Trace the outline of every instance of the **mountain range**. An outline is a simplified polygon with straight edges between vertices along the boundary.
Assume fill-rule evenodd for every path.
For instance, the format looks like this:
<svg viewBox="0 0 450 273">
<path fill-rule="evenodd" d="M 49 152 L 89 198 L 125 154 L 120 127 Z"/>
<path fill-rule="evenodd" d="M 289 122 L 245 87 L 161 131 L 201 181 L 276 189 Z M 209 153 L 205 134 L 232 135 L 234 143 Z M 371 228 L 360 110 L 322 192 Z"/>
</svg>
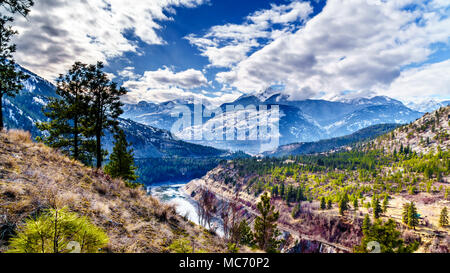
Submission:
<svg viewBox="0 0 450 273">
<path fill-rule="evenodd" d="M 269 109 L 274 105 L 278 105 L 280 110 L 279 129 L 279 145 L 311 142 L 350 135 L 364 128 L 379 124 L 404 124 L 409 123 L 421 117 L 423 113 L 408 107 L 398 100 L 383 96 L 377 96 L 369 98 L 343 99 L 338 101 L 316 100 L 293 100 L 288 96 L 273 89 L 269 89 L 264 92 L 241 96 L 233 102 L 222 104 L 219 109 L 224 113 L 228 106 L 242 105 L 244 107 L 265 105 Z M 124 104 L 124 113 L 120 122 L 133 146 L 137 157 L 142 158 L 172 156 L 170 155 L 198 157 L 203 154 L 217 156 L 226 154 L 225 150 L 236 151 L 240 150 L 254 154 L 266 152 L 260 148 L 264 141 L 236 140 L 232 141 L 192 140 L 188 137 L 195 128 L 189 125 L 180 132 L 173 133 L 169 132 L 174 124 L 179 118 L 171 114 L 183 102 L 171 101 L 160 103 L 154 103 L 142 101 L 136 104 Z M 17 66 L 31 77 L 24 83 L 24 88 L 20 94 L 14 98 L 8 97 L 4 98 L 4 111 L 6 128 L 18 128 L 30 131 L 34 137 L 41 134 L 34 125 L 37 121 L 46 121 L 41 109 L 48 102 L 48 98 L 56 96 L 55 87 L 52 83 L 19 66 Z M 238 128 L 251 122 L 248 117 L 247 123 L 239 119 L 242 110 L 237 109 L 231 113 L 202 118 L 204 131 L 208 129 L 210 124 L 224 121 Z M 112 147 L 113 139 L 111 134 L 107 133 L 105 137 L 106 146 L 109 151 Z M 187 102 L 186 106 L 193 112 L 195 105 L 191 102 Z M 428 107 L 439 107 L 447 102 L 428 105 Z M 425 110 L 416 105 L 415 109 Z M 204 148 L 209 145 L 215 148 Z M 202 111 L 207 108 L 202 105 Z"/>
<path fill-rule="evenodd" d="M 226 151 L 194 144 L 183 141 L 175 137 L 169 131 L 138 123 L 134 121 L 120 118 L 119 120 L 120 126 L 124 131 L 134 151 L 135 157 L 140 158 L 157 158 L 169 156 L 190 157 L 218 157 L 229 154 Z M 46 121 L 47 117 L 43 114 L 42 109 L 49 101 L 49 98 L 57 96 L 56 91 L 56 87 L 50 82 L 27 70 L 22 67 L 18 66 L 18 68 L 30 76 L 24 83 L 24 88 L 17 96 L 4 98 L 4 110 L 5 124 L 6 128 L 16 128 L 30 131 L 33 137 L 40 136 L 43 133 L 36 128 L 35 123 Z M 110 152 L 113 148 L 114 142 L 113 134 L 107 131 L 103 139 L 104 148 Z"/>
<path fill-rule="evenodd" d="M 400 101 L 384 96 L 337 101 L 317 100 L 292 100 L 287 96 L 270 89 L 262 93 L 245 95 L 232 102 L 221 105 L 220 110 L 224 113 L 228 106 L 242 105 L 244 107 L 266 105 L 269 110 L 272 105 L 278 105 L 280 110 L 279 131 L 280 135 L 279 144 L 283 145 L 301 142 L 311 142 L 348 135 L 367 127 L 379 124 L 404 124 L 414 121 L 424 114 L 409 108 Z M 171 102 L 158 104 L 146 102 L 141 102 L 137 104 L 126 104 L 124 117 L 145 124 L 169 130 L 177 119 L 170 115 L 178 104 Z M 225 141 L 197 140 L 192 142 L 199 144 L 208 145 L 221 149 L 242 150 L 256 154 L 261 152 L 262 141 Z M 233 124 L 237 129 L 253 121 L 248 117 L 246 123 L 239 119 L 239 111 L 246 111 L 248 116 L 248 110 L 241 110 L 208 118 L 203 117 L 203 132 L 209 130 L 212 124 Z M 190 126 L 175 134 L 182 139 L 189 139 L 196 127 Z M 192 111 L 195 106 L 191 103 L 185 105 Z"/>
</svg>

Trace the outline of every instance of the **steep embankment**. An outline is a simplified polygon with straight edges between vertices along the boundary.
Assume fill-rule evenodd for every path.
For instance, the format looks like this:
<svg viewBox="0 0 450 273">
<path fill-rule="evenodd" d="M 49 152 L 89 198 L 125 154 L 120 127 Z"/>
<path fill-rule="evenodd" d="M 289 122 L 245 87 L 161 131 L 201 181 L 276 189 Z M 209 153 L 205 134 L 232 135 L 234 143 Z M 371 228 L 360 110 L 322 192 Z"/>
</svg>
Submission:
<svg viewBox="0 0 450 273">
<path fill-rule="evenodd" d="M 311 213 L 317 204 L 311 205 L 307 202 L 304 203 L 301 210 L 303 211 L 299 219 L 292 219 L 290 208 L 286 206 L 283 200 L 277 199 L 273 201 L 280 214 L 280 218 L 278 222 L 278 227 L 281 232 L 283 239 L 287 241 L 282 247 L 282 252 L 317 252 L 326 253 L 347 252 L 351 252 L 351 246 L 358 242 L 361 235 L 360 227 L 355 227 L 337 217 L 324 216 L 324 215 Z M 259 195 L 255 194 L 248 183 L 249 179 L 240 177 L 237 171 L 232 164 L 219 166 L 200 179 L 194 180 L 184 186 L 183 190 L 194 199 L 199 200 L 202 191 L 206 189 L 214 193 L 218 201 L 216 214 L 220 216 L 220 202 L 238 202 L 240 218 L 245 219 L 249 222 L 252 223 L 258 213 L 256 205 L 259 201 Z M 234 182 L 228 182 L 229 177 L 235 177 Z"/>
<path fill-rule="evenodd" d="M 412 151 L 419 153 L 426 154 L 432 152 L 436 152 L 439 148 L 444 151 L 448 151 L 450 146 L 450 106 L 443 107 L 436 111 L 431 113 L 428 113 L 411 124 L 405 125 L 371 142 L 370 148 L 383 149 L 392 152 L 395 150 L 400 151 L 401 147 L 410 147 Z"/>
<path fill-rule="evenodd" d="M 127 188 L 123 181 L 110 178 L 101 172 L 94 170 L 64 156 L 58 152 L 42 144 L 38 144 L 31 142 L 29 134 L 21 131 L 0 132 L 0 253 L 8 249 L 8 239 L 27 218 L 37 214 L 46 208 L 57 207 L 67 207 L 72 211 L 88 217 L 93 223 L 105 230 L 110 239 L 106 252 L 169 252 L 168 246 L 175 240 L 183 238 L 195 243 L 195 249 L 210 252 L 221 252 L 226 249 L 219 238 L 211 235 L 202 228 L 186 220 L 175 212 L 173 207 L 162 204 L 157 200 L 149 196 L 143 190 Z"/>
</svg>

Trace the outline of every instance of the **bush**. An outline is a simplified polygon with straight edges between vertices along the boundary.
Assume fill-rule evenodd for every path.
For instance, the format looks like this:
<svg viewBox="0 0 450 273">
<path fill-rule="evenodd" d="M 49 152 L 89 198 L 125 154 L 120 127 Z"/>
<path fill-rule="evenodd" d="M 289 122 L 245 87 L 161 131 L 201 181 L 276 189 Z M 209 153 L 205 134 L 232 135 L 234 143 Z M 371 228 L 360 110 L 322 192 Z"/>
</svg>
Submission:
<svg viewBox="0 0 450 273">
<path fill-rule="evenodd" d="M 186 238 L 180 238 L 182 239 L 175 240 L 172 242 L 168 248 L 169 248 L 169 250 L 175 253 L 192 253 L 193 251 L 192 245 L 190 241 Z"/>
<path fill-rule="evenodd" d="M 66 253 L 74 251 L 84 253 L 95 253 L 100 251 L 100 249 L 106 246 L 109 240 L 104 231 L 93 224 L 85 217 L 80 217 L 75 213 L 69 212 L 67 208 L 61 209 L 51 209 L 46 211 L 34 219 L 31 218 L 25 221 L 25 225 L 18 229 L 17 235 L 10 239 L 9 253 Z"/>
</svg>

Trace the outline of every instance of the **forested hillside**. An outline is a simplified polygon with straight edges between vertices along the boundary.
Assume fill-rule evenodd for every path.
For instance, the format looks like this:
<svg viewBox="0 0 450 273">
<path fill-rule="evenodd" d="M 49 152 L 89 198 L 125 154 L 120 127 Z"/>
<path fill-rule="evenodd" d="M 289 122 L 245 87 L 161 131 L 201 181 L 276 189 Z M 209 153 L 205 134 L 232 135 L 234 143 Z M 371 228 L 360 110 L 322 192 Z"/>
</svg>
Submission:
<svg viewBox="0 0 450 273">
<path fill-rule="evenodd" d="M 371 221 L 393 219 L 405 242 L 419 242 L 419 252 L 448 252 L 450 239 L 448 225 L 443 219 L 450 204 L 450 154 L 448 150 L 448 107 L 429 114 L 410 125 L 404 126 L 369 143 L 360 145 L 349 151 L 334 152 L 318 155 L 293 156 L 284 158 L 240 159 L 223 164 L 201 179 L 188 184 L 187 189 L 194 192 L 203 187 L 208 188 L 219 196 L 233 199 L 236 193 L 244 206 L 244 210 L 252 214 L 255 202 L 263 192 L 269 191 L 281 215 L 278 221 L 281 230 L 288 232 L 296 239 L 305 236 L 351 249 L 355 248 L 365 236 L 363 222 L 366 215 L 370 216 Z M 430 141 L 414 146 L 412 141 L 428 137 Z M 402 136 L 417 130 L 417 135 L 409 139 Z M 399 146 L 389 149 L 391 141 Z M 407 218 L 411 207 L 416 211 Z"/>
</svg>

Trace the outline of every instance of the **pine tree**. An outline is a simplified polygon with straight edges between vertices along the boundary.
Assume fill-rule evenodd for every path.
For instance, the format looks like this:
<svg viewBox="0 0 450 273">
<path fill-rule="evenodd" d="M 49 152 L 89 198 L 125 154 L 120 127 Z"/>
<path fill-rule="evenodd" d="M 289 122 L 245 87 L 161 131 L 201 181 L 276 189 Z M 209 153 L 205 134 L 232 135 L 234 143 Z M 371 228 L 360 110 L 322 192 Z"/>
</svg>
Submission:
<svg viewBox="0 0 450 273">
<path fill-rule="evenodd" d="M 261 216 L 257 216 L 254 223 L 254 237 L 256 242 L 260 248 L 268 252 L 276 252 L 280 242 L 276 239 L 279 234 L 276 223 L 279 217 L 279 212 L 275 210 L 275 206 L 271 205 L 270 198 L 266 191 L 261 197 L 261 201 L 257 204 L 257 208 Z"/>
<path fill-rule="evenodd" d="M 355 211 L 358 210 L 359 205 L 358 200 L 358 199 L 356 196 L 353 200 L 353 206 Z"/>
<path fill-rule="evenodd" d="M 382 208 L 382 212 L 385 213 L 387 212 L 387 210 L 389 202 L 389 198 L 387 194 L 385 194 L 383 201 Z"/>
<path fill-rule="evenodd" d="M 321 210 L 325 210 L 326 208 L 326 202 L 325 197 L 321 197 L 321 201 L 320 206 Z"/>
<path fill-rule="evenodd" d="M 446 207 L 444 207 L 441 211 L 439 222 L 439 223 L 441 227 L 445 227 L 449 224 L 448 215 L 448 211 Z"/>
<path fill-rule="evenodd" d="M 90 122 L 91 120 L 90 132 L 95 138 L 95 147 L 96 167 L 101 168 L 104 157 L 106 153 L 102 148 L 102 145 L 101 141 L 105 130 L 118 130 L 118 117 L 124 112 L 121 108 L 120 96 L 126 94 L 126 90 L 122 87 L 118 87 L 116 83 L 110 81 L 107 75 L 103 70 L 104 66 L 102 62 L 98 62 L 97 64 L 88 66 L 87 73 L 88 95 L 90 103 L 89 108 Z"/>
<path fill-rule="evenodd" d="M 105 167 L 105 173 L 109 174 L 112 178 L 121 178 L 128 181 L 134 181 L 138 178 L 135 173 L 136 168 L 134 165 L 134 161 L 133 150 L 128 148 L 129 145 L 126 139 L 126 136 L 123 130 L 119 130 L 119 132 L 114 136 L 115 140 L 115 145 L 111 154 L 109 163 Z"/>
<path fill-rule="evenodd" d="M 44 114 L 50 121 L 35 124 L 41 131 L 45 131 L 47 136 L 39 139 L 51 147 L 59 149 L 76 160 L 80 160 L 87 164 L 91 163 L 94 143 L 90 136 L 88 125 L 89 121 L 88 109 L 89 105 L 89 99 L 87 96 L 87 81 L 86 77 L 87 69 L 87 65 L 77 62 L 71 68 L 66 75 L 60 75 L 57 81 L 56 98 L 51 98 L 49 103 L 43 108 Z"/>
<path fill-rule="evenodd" d="M 377 242 L 380 246 L 379 252 L 384 253 L 412 253 L 417 250 L 419 246 L 419 242 L 415 241 L 411 243 L 406 243 L 401 237 L 401 232 L 396 229 L 396 224 L 391 218 L 388 221 L 384 223 L 380 220 L 375 221 L 365 232 L 360 245 L 354 248 L 354 252 L 359 253 L 366 253 L 371 252 L 374 250 L 369 248 L 369 242 Z"/>
<path fill-rule="evenodd" d="M 402 218 L 402 222 L 407 225 L 409 221 L 408 218 L 409 212 L 409 208 L 410 204 L 409 203 L 405 203 L 403 206 Z"/>
<path fill-rule="evenodd" d="M 418 218 L 418 215 L 416 207 L 414 203 L 412 201 L 409 206 L 408 213 L 408 227 L 413 228 L 415 231 L 415 227 L 419 224 Z"/>
<path fill-rule="evenodd" d="M 375 199 L 375 204 L 373 206 L 373 215 L 375 219 L 378 219 L 381 215 L 382 209 L 378 198 Z"/>
<path fill-rule="evenodd" d="M 348 210 L 348 196 L 346 193 L 341 199 L 339 203 L 339 211 L 340 215 L 344 215 L 346 210 Z"/>
<path fill-rule="evenodd" d="M 303 201 L 304 199 L 303 192 L 301 187 L 298 187 L 296 197 L 296 201 L 299 202 Z"/>
<path fill-rule="evenodd" d="M 377 195 L 375 193 L 372 197 L 371 203 L 371 207 L 374 209 L 376 205 L 376 203 L 378 199 Z"/>
<path fill-rule="evenodd" d="M 366 214 L 364 220 L 363 219 L 362 230 L 365 235 L 366 233 L 371 227 L 371 222 L 370 218 L 368 214 Z"/>
<path fill-rule="evenodd" d="M 17 31 L 13 30 L 11 24 L 13 21 L 13 17 L 5 16 L 0 13 L 0 131 L 4 129 L 3 114 L 3 97 L 6 96 L 13 97 L 18 94 L 23 87 L 22 81 L 28 79 L 28 75 L 16 69 L 16 65 L 12 55 L 16 50 L 16 45 L 11 43 L 12 37 L 17 34 Z M 4 6 L 5 2 L 0 5 Z"/>
<path fill-rule="evenodd" d="M 331 209 L 332 207 L 332 201 L 333 200 L 329 199 L 327 201 L 327 209 Z"/>
</svg>

